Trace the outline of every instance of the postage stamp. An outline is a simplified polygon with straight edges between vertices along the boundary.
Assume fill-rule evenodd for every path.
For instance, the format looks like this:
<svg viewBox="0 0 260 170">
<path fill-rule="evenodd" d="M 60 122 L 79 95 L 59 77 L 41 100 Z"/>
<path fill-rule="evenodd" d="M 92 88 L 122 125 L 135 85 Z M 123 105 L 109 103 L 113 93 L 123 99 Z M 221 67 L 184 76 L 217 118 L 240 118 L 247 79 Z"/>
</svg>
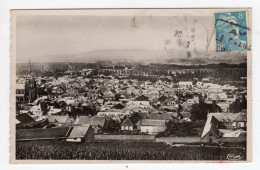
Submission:
<svg viewBox="0 0 260 170">
<path fill-rule="evenodd" d="M 215 19 L 216 39 L 216 50 L 217 52 L 236 51 L 241 51 L 248 50 L 247 31 L 248 29 L 246 19 L 247 15 L 245 10 L 240 12 L 235 12 L 219 13 L 215 13 Z"/>
</svg>

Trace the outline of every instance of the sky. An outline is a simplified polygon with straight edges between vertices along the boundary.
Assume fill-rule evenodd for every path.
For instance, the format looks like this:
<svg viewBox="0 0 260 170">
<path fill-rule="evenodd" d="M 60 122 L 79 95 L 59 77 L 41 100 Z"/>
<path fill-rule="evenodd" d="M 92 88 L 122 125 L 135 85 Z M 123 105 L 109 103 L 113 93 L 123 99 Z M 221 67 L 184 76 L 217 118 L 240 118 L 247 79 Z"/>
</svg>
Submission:
<svg viewBox="0 0 260 170">
<path fill-rule="evenodd" d="M 177 51 L 193 50 L 205 50 L 207 41 L 212 33 L 214 25 L 214 17 L 210 16 L 195 17 L 191 16 L 139 16 L 135 17 L 129 16 L 84 16 L 40 15 L 24 15 L 22 16 L 17 16 L 16 29 L 16 54 L 17 62 L 24 62 L 36 58 L 58 56 L 84 53 L 97 50 L 113 50 L 136 49 L 164 51 L 164 49 Z M 214 50 L 215 46 L 212 42 L 209 47 L 210 50 Z M 191 41 L 189 47 L 185 47 L 185 43 Z M 190 37 L 193 36 L 192 43 Z"/>
</svg>

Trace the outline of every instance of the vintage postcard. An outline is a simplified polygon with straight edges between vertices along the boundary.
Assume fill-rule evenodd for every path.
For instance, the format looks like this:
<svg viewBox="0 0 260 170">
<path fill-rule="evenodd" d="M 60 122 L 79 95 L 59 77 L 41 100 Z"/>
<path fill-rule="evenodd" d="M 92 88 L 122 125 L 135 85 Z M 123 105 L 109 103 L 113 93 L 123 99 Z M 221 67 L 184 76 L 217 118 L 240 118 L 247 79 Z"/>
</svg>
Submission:
<svg viewBox="0 0 260 170">
<path fill-rule="evenodd" d="M 250 162 L 252 149 L 251 74 L 251 38 L 252 20 L 250 8 L 240 8 L 194 9 L 109 9 L 53 10 L 11 10 L 11 62 L 10 151 L 10 163 L 16 164 L 49 163 L 137 163 L 214 162 L 223 163 Z"/>
</svg>

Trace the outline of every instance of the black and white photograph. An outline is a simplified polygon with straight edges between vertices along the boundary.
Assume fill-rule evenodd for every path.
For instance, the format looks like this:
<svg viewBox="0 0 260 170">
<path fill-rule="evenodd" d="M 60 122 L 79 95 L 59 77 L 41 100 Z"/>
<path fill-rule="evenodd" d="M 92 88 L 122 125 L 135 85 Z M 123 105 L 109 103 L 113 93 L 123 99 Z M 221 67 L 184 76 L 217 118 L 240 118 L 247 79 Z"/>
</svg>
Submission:
<svg viewBox="0 0 260 170">
<path fill-rule="evenodd" d="M 140 162 L 144 161 L 167 162 L 171 163 L 184 161 L 213 162 L 247 162 L 251 160 L 251 48 L 251 8 L 199 9 L 96 9 L 74 10 L 11 10 L 11 17 L 11 126 L 11 154 L 12 162 L 62 161 L 63 162 L 79 160 L 87 163 L 94 161 L 111 161 L 115 163 L 122 161 L 131 161 Z"/>
</svg>

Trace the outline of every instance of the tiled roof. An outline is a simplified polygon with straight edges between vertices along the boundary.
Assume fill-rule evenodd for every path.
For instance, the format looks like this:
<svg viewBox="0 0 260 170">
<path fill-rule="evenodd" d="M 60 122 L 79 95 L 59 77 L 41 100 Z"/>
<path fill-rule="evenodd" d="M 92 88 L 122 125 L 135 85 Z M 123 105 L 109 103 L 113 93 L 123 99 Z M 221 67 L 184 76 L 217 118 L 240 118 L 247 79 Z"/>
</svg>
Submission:
<svg viewBox="0 0 260 170">
<path fill-rule="evenodd" d="M 74 102 L 70 104 L 72 105 L 71 106 L 75 107 L 79 107 L 80 106 L 80 102 Z"/>
<path fill-rule="evenodd" d="M 209 132 L 211 132 L 216 136 L 218 137 L 219 136 L 219 132 L 217 127 L 218 121 L 214 116 L 210 115 L 209 114 L 205 125 L 203 130 L 201 138 L 205 137 Z"/>
<path fill-rule="evenodd" d="M 156 113 L 152 113 L 147 115 L 147 119 L 151 119 L 162 120 L 170 120 L 174 118 L 170 117 L 172 116 L 167 113 L 162 113 L 160 114 Z"/>
<path fill-rule="evenodd" d="M 114 109 L 122 109 L 126 107 L 124 106 L 120 103 L 115 105 L 111 108 Z"/>
<path fill-rule="evenodd" d="M 85 136 L 90 126 L 75 126 L 77 127 L 73 127 L 72 131 L 70 132 L 72 133 L 70 133 L 68 138 L 72 138 L 83 137 Z"/>
<path fill-rule="evenodd" d="M 143 119 L 145 119 L 148 114 L 149 113 L 138 113 L 139 116 Z"/>
<path fill-rule="evenodd" d="M 185 111 L 179 113 L 184 117 L 182 118 L 189 118 L 191 116 L 190 112 L 183 112 Z"/>
<path fill-rule="evenodd" d="M 138 97 L 134 100 L 137 101 L 149 101 L 148 97 L 147 97 L 143 95 L 142 95 Z"/>
<path fill-rule="evenodd" d="M 16 119 L 22 123 L 23 124 L 27 124 L 35 122 L 35 121 L 31 116 L 26 113 L 22 114 L 18 115 L 17 114 Z"/>
<path fill-rule="evenodd" d="M 120 125 L 123 126 L 133 126 L 132 122 L 128 119 L 127 119 Z"/>
<path fill-rule="evenodd" d="M 105 117 L 91 116 L 92 117 L 88 116 L 79 116 L 81 117 L 77 117 L 76 122 L 75 120 L 74 124 L 85 124 L 94 126 L 98 126 L 98 125 L 103 127 L 105 123 L 105 119 L 106 121 Z"/>
<path fill-rule="evenodd" d="M 209 114 L 213 116 L 219 121 L 233 121 L 241 119 L 243 119 L 244 121 L 245 117 L 241 115 L 243 113 L 211 113 Z"/>
<path fill-rule="evenodd" d="M 52 123 L 58 122 L 59 123 L 67 123 L 68 119 L 70 119 L 70 117 L 66 115 L 67 116 L 55 115 L 49 115 L 48 117 L 48 121 Z"/>
<path fill-rule="evenodd" d="M 164 96 L 159 97 L 161 98 L 156 99 L 161 102 L 161 103 L 167 100 L 168 98 L 167 97 L 163 95 Z"/>
<path fill-rule="evenodd" d="M 165 126 L 165 120 L 158 120 L 146 119 L 142 119 L 141 122 L 141 126 Z"/>
</svg>

